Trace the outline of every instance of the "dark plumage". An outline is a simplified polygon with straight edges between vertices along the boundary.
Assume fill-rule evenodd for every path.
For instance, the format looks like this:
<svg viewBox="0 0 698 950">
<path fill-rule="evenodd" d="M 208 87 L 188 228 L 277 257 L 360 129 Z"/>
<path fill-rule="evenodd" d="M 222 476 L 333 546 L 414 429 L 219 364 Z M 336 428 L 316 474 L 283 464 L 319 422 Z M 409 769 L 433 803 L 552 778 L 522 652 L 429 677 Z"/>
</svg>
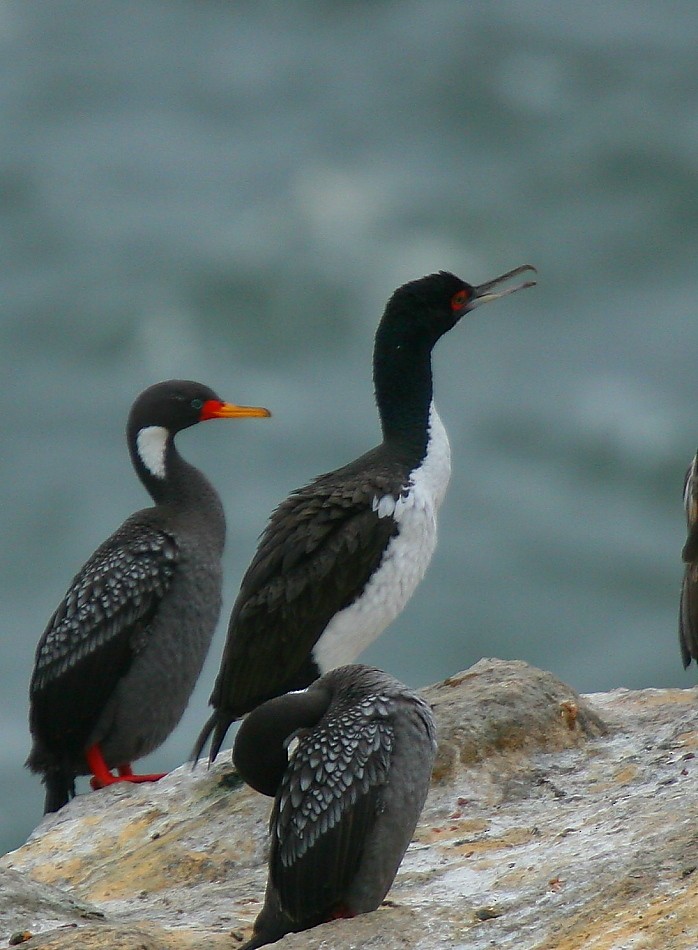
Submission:
<svg viewBox="0 0 698 950">
<path fill-rule="evenodd" d="M 253 938 L 240 950 L 251 950 L 280 939 L 285 933 L 304 930 L 329 920 L 365 913 L 377 909 L 389 889 L 412 836 L 427 794 L 436 747 L 435 728 L 430 708 L 420 697 L 391 676 L 370 667 L 355 665 L 335 669 L 312 684 L 307 690 L 272 699 L 253 711 L 242 723 L 235 742 L 233 760 L 242 777 L 258 791 L 275 797 L 270 823 L 271 846 L 265 904 L 254 925 Z M 287 744 L 295 732 L 299 743 L 289 759 Z"/>
<path fill-rule="evenodd" d="M 127 440 L 134 469 L 157 504 L 134 514 L 99 547 L 75 577 L 38 643 L 30 690 L 30 729 L 34 742 L 26 765 L 42 775 L 46 790 L 45 811 L 56 811 L 75 794 L 75 776 L 93 773 L 93 788 L 121 780 L 140 781 L 161 776 L 134 776 L 129 764 L 158 747 L 180 720 L 203 664 L 220 610 L 221 590 L 221 558 L 225 534 L 225 520 L 219 497 L 204 475 L 180 456 L 174 445 L 174 434 L 205 419 L 269 415 L 267 410 L 224 404 L 212 390 L 196 382 L 175 380 L 157 384 L 142 392 L 131 409 L 127 427 Z"/>
<path fill-rule="evenodd" d="M 686 513 L 688 536 L 682 552 L 682 558 L 685 564 L 684 575 L 681 590 L 679 621 L 679 640 L 683 665 L 688 668 L 692 660 L 698 661 L 698 472 L 698 453 L 687 470 L 684 486 L 684 502 Z"/>
<path fill-rule="evenodd" d="M 245 576 L 231 616 L 221 666 L 210 701 L 215 710 L 200 735 L 193 755 L 198 756 L 212 732 L 211 759 L 216 756 L 230 723 L 272 696 L 306 686 L 322 673 L 353 660 L 400 613 L 426 571 L 436 543 L 436 518 L 450 474 L 450 455 L 447 436 L 432 402 L 431 350 L 438 339 L 475 307 L 533 284 L 533 280 L 498 292 L 495 288 L 513 276 L 534 269 L 527 264 L 476 288 L 447 272 L 436 273 L 399 287 L 390 298 L 376 333 L 374 353 L 374 383 L 383 436 L 381 444 L 344 467 L 324 475 L 291 494 L 272 515 Z"/>
</svg>

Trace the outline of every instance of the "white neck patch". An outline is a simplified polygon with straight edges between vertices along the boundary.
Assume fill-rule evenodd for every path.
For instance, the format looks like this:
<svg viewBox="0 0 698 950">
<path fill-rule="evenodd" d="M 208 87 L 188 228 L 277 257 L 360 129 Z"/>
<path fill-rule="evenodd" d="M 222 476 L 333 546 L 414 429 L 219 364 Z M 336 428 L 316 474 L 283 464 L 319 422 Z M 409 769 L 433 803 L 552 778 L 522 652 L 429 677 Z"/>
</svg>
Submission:
<svg viewBox="0 0 698 950">
<path fill-rule="evenodd" d="M 399 615 L 425 574 L 436 545 L 438 510 L 444 498 L 451 471 L 449 443 L 445 429 L 432 402 L 430 413 L 427 452 L 421 463 L 412 473 L 397 500 L 391 495 L 373 498 L 372 507 L 379 517 L 392 517 L 400 530 L 389 542 L 378 567 L 366 584 L 360 596 L 347 607 L 337 612 L 327 625 L 313 649 L 312 655 L 321 672 L 350 663 Z"/>
<path fill-rule="evenodd" d="M 136 444 L 138 454 L 144 466 L 155 478 L 165 479 L 165 452 L 167 440 L 169 436 L 169 430 L 159 426 L 150 426 L 139 430 L 137 435 Z"/>
<path fill-rule="evenodd" d="M 421 463 L 411 474 L 409 483 L 405 486 L 401 495 L 396 500 L 391 494 L 372 498 L 372 510 L 377 513 L 379 518 L 392 517 L 397 521 L 401 520 L 410 509 L 427 505 L 437 511 L 443 501 L 450 478 L 451 471 L 450 446 L 446 431 L 435 407 L 432 401 L 429 414 L 427 452 Z"/>
</svg>

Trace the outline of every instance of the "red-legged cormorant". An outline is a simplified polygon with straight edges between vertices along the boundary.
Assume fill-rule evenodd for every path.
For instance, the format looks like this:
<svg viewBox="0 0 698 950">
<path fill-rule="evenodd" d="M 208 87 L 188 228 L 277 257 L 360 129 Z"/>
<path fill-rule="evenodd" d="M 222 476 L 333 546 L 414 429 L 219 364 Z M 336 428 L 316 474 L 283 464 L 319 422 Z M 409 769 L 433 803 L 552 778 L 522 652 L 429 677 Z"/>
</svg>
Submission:
<svg viewBox="0 0 698 950">
<path fill-rule="evenodd" d="M 149 387 L 135 400 L 127 423 L 127 440 L 134 469 L 156 504 L 135 513 L 99 547 L 75 577 L 38 643 L 30 690 L 30 728 L 34 743 L 26 765 L 42 776 L 46 787 L 45 812 L 56 811 L 75 794 L 75 776 L 90 773 L 95 788 L 121 781 L 135 782 L 158 779 L 160 775 L 134 776 L 130 763 L 161 745 L 180 720 L 200 672 L 221 610 L 221 563 L 226 523 L 218 494 L 201 472 L 181 457 L 173 442 L 178 431 L 209 419 L 269 416 L 268 410 L 224 403 L 211 389 L 196 382 L 172 380 Z"/>
<path fill-rule="evenodd" d="M 416 694 L 394 678 L 369 666 L 351 665 L 332 670 L 303 691 L 290 693 L 264 703 L 245 718 L 236 737 L 233 759 L 240 774 L 256 790 L 275 797 L 270 823 L 269 873 L 264 906 L 255 923 L 252 939 L 240 950 L 251 950 L 280 939 L 286 933 L 304 930 L 333 919 L 356 916 L 376 909 L 387 894 L 411 839 L 428 790 L 436 748 L 435 727 L 430 707 Z M 289 757 L 289 741 L 296 737 L 298 745 Z"/>
</svg>

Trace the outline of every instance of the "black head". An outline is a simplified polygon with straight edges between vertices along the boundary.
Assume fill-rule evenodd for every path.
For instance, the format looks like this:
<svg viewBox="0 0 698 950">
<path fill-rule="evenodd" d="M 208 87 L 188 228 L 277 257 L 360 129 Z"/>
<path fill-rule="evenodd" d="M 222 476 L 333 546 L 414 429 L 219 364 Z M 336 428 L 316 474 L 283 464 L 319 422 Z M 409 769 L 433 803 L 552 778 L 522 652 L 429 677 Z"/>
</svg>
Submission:
<svg viewBox="0 0 698 950">
<path fill-rule="evenodd" d="M 169 380 L 152 385 L 141 393 L 133 404 L 129 417 L 128 428 L 130 432 L 137 431 L 150 427 L 159 427 L 173 434 L 200 422 L 216 418 L 265 417 L 270 415 L 267 409 L 238 406 L 224 402 L 212 389 L 198 382 L 187 380 Z"/>
<path fill-rule="evenodd" d="M 244 718 L 236 737 L 233 752 L 233 761 L 238 771 L 246 782 L 262 794 L 275 796 L 288 764 L 288 740 L 300 729 L 312 729 L 320 720 L 327 710 L 332 699 L 332 689 L 326 685 L 324 679 L 315 682 L 309 688 L 273 698 L 259 705 Z"/>
<path fill-rule="evenodd" d="M 425 340 L 432 346 L 445 333 L 452 329 L 464 315 L 482 304 L 495 300 L 535 284 L 534 279 L 503 290 L 494 290 L 511 277 L 526 271 L 536 272 L 532 265 L 524 265 L 478 286 L 471 285 L 449 272 L 442 271 L 410 282 L 397 289 L 388 302 L 382 323 L 394 327 L 398 324 L 406 337 L 413 339 L 420 338 Z"/>
<path fill-rule="evenodd" d="M 268 417 L 269 411 L 261 408 L 236 406 L 222 401 L 215 392 L 203 384 L 186 380 L 170 380 L 153 385 L 139 395 L 132 407 L 127 424 L 127 440 L 132 461 L 137 472 L 153 497 L 159 502 L 164 498 L 163 491 L 171 481 L 171 472 L 168 461 L 174 459 L 173 438 L 176 433 L 199 422 L 217 418 Z"/>
</svg>

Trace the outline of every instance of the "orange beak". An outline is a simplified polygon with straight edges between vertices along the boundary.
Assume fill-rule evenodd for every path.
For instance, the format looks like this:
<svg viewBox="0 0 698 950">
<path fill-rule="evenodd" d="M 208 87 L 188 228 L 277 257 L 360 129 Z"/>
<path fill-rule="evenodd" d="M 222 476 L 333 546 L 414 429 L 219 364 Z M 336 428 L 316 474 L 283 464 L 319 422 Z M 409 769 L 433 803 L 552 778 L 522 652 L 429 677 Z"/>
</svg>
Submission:
<svg viewBox="0 0 698 950">
<path fill-rule="evenodd" d="M 241 406 L 225 402 L 214 400 L 208 400 L 204 404 L 201 410 L 200 420 L 203 421 L 219 418 L 262 418 L 271 416 L 270 412 L 267 408 L 257 407 Z"/>
</svg>

